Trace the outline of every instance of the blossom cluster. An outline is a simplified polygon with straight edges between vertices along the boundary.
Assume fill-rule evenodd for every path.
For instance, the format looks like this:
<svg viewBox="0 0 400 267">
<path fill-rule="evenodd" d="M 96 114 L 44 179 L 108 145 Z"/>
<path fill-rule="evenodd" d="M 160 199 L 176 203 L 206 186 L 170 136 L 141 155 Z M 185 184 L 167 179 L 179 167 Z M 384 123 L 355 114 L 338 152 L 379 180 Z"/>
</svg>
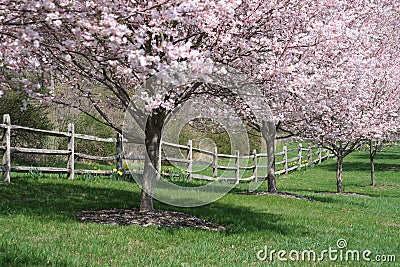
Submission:
<svg viewBox="0 0 400 267">
<path fill-rule="evenodd" d="M 108 123 L 118 128 L 107 111 L 116 108 L 126 109 L 131 102 L 131 95 L 139 97 L 148 112 L 159 111 L 170 112 L 194 95 L 207 95 L 222 103 L 227 102 L 245 120 L 256 125 L 255 117 L 261 117 L 267 106 L 272 107 L 276 124 L 286 131 L 324 143 L 383 138 L 399 129 L 399 54 L 400 4 L 395 0 L 375 1 L 305 0 L 295 1 L 221 0 L 160 1 L 98 0 L 22 0 L 16 1 L 0 0 L 0 52 L 1 88 L 23 88 L 31 95 L 81 108 L 87 112 L 99 111 Z M 208 84 L 213 81 L 212 75 L 216 72 L 225 73 L 226 69 L 215 70 L 215 63 L 225 64 L 246 74 L 251 81 L 259 85 L 261 89 L 253 92 L 253 96 L 240 95 L 228 97 Z M 139 95 L 135 94 L 138 86 L 157 73 L 170 85 L 168 90 Z M 196 86 L 190 73 L 201 79 L 202 86 Z M 62 85 L 65 90 L 55 90 L 55 85 Z"/>
</svg>

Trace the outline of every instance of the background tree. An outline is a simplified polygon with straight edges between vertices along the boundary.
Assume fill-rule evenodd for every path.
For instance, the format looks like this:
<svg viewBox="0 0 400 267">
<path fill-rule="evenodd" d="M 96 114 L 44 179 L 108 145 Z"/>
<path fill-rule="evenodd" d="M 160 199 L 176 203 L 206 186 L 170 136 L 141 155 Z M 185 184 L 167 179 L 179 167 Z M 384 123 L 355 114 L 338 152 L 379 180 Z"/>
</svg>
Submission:
<svg viewBox="0 0 400 267">
<path fill-rule="evenodd" d="M 46 129 L 50 130 L 53 127 L 48 117 L 48 106 L 41 104 L 36 101 L 27 99 L 27 96 L 15 91 L 6 90 L 0 98 L 0 115 L 9 114 L 13 124 L 33 128 Z M 48 141 L 46 138 L 39 134 L 25 131 L 21 134 L 21 132 L 12 131 L 11 146 L 16 147 L 33 147 L 40 148 L 46 145 Z M 23 154 L 13 154 L 16 160 L 21 163 L 35 164 L 37 160 L 30 157 Z"/>
<path fill-rule="evenodd" d="M 340 27 L 332 27 L 330 31 L 323 31 L 327 35 L 324 42 L 319 42 L 316 46 L 307 48 L 301 56 L 301 59 L 288 70 L 289 75 L 283 77 L 301 77 L 294 79 L 287 79 L 288 86 L 276 92 L 277 99 L 274 103 L 276 110 L 280 110 L 279 114 L 281 127 L 285 128 L 303 138 L 309 139 L 331 150 L 337 159 L 337 191 L 342 193 L 342 177 L 343 159 L 350 153 L 359 147 L 362 140 L 368 140 L 372 137 L 380 138 L 393 131 L 398 127 L 399 94 L 398 81 L 398 63 L 399 47 L 395 37 L 399 33 L 396 29 L 398 21 L 398 4 L 390 1 L 376 3 L 366 3 L 360 6 L 349 6 L 352 2 L 342 3 L 345 12 L 334 14 L 331 20 L 326 21 L 328 25 L 342 25 L 342 31 Z"/>
</svg>

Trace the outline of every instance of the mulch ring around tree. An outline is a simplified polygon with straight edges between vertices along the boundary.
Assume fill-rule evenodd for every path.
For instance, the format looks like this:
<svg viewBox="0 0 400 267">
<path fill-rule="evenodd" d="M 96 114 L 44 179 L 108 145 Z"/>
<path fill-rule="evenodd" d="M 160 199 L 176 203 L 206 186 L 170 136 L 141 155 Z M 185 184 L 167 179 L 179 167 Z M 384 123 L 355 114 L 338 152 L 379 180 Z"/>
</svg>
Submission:
<svg viewBox="0 0 400 267">
<path fill-rule="evenodd" d="M 145 212 L 141 212 L 137 209 L 131 209 L 127 210 L 119 209 L 114 209 L 112 210 L 88 211 L 84 211 L 77 215 L 78 220 L 82 222 L 87 222 L 103 224 L 120 225 L 136 225 L 145 227 L 150 226 L 159 226 L 168 227 L 187 228 L 217 231 L 224 230 L 225 228 L 208 221 L 180 212 L 166 211 L 157 210 Z"/>
<path fill-rule="evenodd" d="M 317 200 L 311 199 L 313 198 L 303 196 L 296 194 L 284 192 L 279 192 L 273 193 L 262 191 L 240 191 L 238 192 L 232 192 L 235 194 L 255 195 L 276 195 L 288 198 L 293 198 L 303 200 L 312 201 L 312 202 Z"/>
</svg>

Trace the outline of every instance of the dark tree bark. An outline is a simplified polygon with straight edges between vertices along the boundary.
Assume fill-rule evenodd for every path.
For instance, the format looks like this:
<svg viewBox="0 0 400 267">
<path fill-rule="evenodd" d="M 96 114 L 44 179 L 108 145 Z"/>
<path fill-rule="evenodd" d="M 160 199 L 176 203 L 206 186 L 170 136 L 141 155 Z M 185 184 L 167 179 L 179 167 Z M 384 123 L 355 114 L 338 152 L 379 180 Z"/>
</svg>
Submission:
<svg viewBox="0 0 400 267">
<path fill-rule="evenodd" d="M 323 146 L 328 149 L 336 156 L 337 160 L 337 170 L 336 174 L 337 188 L 337 193 L 343 193 L 343 164 L 344 158 L 350 154 L 352 152 L 359 148 L 361 144 L 361 140 L 357 138 L 357 140 L 347 142 L 343 142 L 339 141 L 334 143 L 329 146 Z"/>
<path fill-rule="evenodd" d="M 159 148 L 161 140 L 161 133 L 165 118 L 164 113 L 160 112 L 151 114 L 148 119 L 146 124 L 145 139 L 145 143 L 147 154 L 145 158 L 142 186 L 141 199 L 140 208 L 140 212 L 145 212 L 154 210 L 153 203 L 154 190 L 154 186 L 157 174 L 156 168 L 159 155 Z"/>
<path fill-rule="evenodd" d="M 340 153 L 337 157 L 337 189 L 337 193 L 343 193 L 342 177 L 343 169 L 343 160 L 344 158 Z"/>
<path fill-rule="evenodd" d="M 383 148 L 383 143 L 380 141 L 373 141 L 371 140 L 369 144 L 370 151 L 370 163 L 371 181 L 371 185 L 374 186 L 376 185 L 375 169 L 375 165 L 374 161 L 376 154 L 377 156 L 378 151 L 381 151 Z"/>
<path fill-rule="evenodd" d="M 262 127 L 262 135 L 266 143 L 267 148 L 268 168 L 267 174 L 268 186 L 268 192 L 273 193 L 279 192 L 278 191 L 276 184 L 275 167 L 275 140 L 276 130 L 275 125 L 273 121 L 264 121 Z"/>
<path fill-rule="evenodd" d="M 376 185 L 375 171 L 374 162 L 374 157 L 370 157 L 370 161 L 371 175 L 371 185 L 374 186 Z"/>
</svg>

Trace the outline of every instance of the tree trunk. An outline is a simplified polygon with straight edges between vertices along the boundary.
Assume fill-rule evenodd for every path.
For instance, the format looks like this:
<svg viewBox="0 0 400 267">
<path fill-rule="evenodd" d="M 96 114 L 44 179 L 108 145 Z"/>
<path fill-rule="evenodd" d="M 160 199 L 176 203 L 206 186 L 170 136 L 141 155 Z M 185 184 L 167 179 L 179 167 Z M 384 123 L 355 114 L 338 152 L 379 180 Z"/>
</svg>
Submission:
<svg viewBox="0 0 400 267">
<path fill-rule="evenodd" d="M 342 179 L 343 163 L 343 156 L 339 155 L 337 157 L 337 193 L 343 193 Z"/>
<path fill-rule="evenodd" d="M 154 184 L 155 179 L 154 174 L 154 166 L 149 158 L 146 155 L 145 162 L 143 176 L 141 195 L 140 210 L 140 212 L 145 212 L 154 210 L 153 204 Z"/>
<path fill-rule="evenodd" d="M 370 163 L 371 179 L 371 185 L 374 186 L 376 185 L 375 173 L 374 158 L 375 154 L 373 148 L 373 143 L 371 140 L 370 145 Z"/>
<path fill-rule="evenodd" d="M 267 149 L 268 167 L 267 175 L 268 185 L 268 192 L 273 193 L 274 193 L 278 192 L 276 184 L 275 167 L 275 135 L 276 131 L 275 124 L 271 121 L 263 121 L 262 131 L 262 135 L 264 139 L 266 142 Z"/>
<path fill-rule="evenodd" d="M 376 185 L 375 172 L 374 161 L 374 157 L 370 157 L 370 161 L 371 173 L 371 185 L 374 186 Z"/>
<path fill-rule="evenodd" d="M 154 188 L 155 181 L 157 176 L 157 172 L 156 168 L 158 160 L 159 154 L 159 148 L 161 140 L 161 133 L 163 122 L 164 117 L 153 113 L 151 117 L 150 115 L 146 124 L 145 139 L 145 143 L 147 154 L 145 158 L 142 187 L 140 208 L 140 212 L 145 212 L 154 210 L 153 204 Z"/>
</svg>

